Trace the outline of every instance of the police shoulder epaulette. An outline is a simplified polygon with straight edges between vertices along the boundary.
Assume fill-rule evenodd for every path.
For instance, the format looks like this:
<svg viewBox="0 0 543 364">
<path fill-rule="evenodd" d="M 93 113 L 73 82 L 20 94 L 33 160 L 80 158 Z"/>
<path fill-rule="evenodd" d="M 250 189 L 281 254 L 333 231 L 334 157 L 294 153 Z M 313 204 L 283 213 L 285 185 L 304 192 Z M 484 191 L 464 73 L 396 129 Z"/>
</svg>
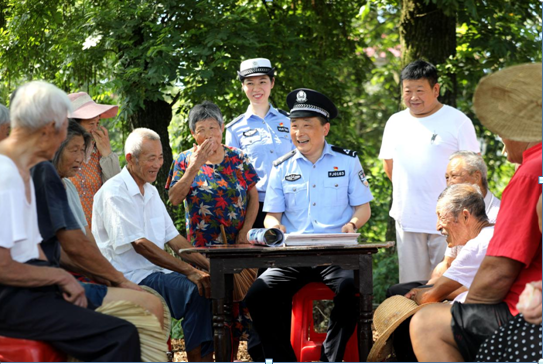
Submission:
<svg viewBox="0 0 543 364">
<path fill-rule="evenodd" d="M 232 121 L 225 126 L 227 128 L 228 128 L 232 126 L 236 123 L 240 121 L 243 117 L 246 114 L 241 114 Z"/>
<path fill-rule="evenodd" d="M 352 157 L 356 157 L 357 156 L 357 152 L 352 150 L 346 149 L 336 146 L 332 146 L 331 149 L 336 152 Z"/>
<path fill-rule="evenodd" d="M 277 109 L 277 111 L 287 117 L 289 117 L 290 113 L 289 115 L 289 112 L 286 111 L 281 109 Z"/>
<path fill-rule="evenodd" d="M 281 164 L 287 160 L 295 155 L 296 151 L 296 149 L 295 149 L 275 160 L 273 163 L 274 166 L 277 166 Z"/>
</svg>

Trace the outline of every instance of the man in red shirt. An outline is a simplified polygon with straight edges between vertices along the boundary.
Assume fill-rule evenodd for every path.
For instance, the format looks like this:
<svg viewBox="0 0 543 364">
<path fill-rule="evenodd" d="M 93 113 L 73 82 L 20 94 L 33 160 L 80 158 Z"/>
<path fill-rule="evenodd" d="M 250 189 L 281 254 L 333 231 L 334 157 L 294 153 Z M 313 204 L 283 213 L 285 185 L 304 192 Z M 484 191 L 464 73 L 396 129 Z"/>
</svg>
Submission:
<svg viewBox="0 0 543 364">
<path fill-rule="evenodd" d="M 538 179 L 542 171 L 542 130 L 541 93 L 542 65 L 539 63 L 509 67 L 481 80 L 474 96 L 474 104 L 478 117 L 487 128 L 501 137 L 505 145 L 508 161 L 521 164 L 503 193 L 501 207 L 497 219 L 494 236 L 489 245 L 486 256 L 477 273 L 464 304 L 444 305 L 431 305 L 420 310 L 411 321 L 410 332 L 414 350 L 419 361 L 473 361 L 480 345 L 498 328 L 518 314 L 516 307 L 520 294 L 528 282 L 542 280 L 542 238 L 537 217 L 533 212 L 542 189 Z"/>
</svg>

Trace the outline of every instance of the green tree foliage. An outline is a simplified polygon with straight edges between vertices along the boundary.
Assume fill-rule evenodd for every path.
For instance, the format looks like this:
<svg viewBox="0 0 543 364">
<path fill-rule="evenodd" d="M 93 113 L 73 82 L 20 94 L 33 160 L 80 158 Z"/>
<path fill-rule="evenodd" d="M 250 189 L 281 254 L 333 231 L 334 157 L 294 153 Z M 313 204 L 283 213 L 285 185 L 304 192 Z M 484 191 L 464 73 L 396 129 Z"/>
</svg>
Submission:
<svg viewBox="0 0 543 364">
<path fill-rule="evenodd" d="M 272 104 L 286 110 L 285 99 L 288 92 L 301 86 L 319 90 L 332 98 L 340 109 L 340 116 L 332 125 L 329 142 L 358 151 L 375 199 L 372 203 L 372 218 L 361 231 L 365 241 L 384 241 L 387 230 L 391 185 L 382 170 L 382 163 L 377 158 L 384 126 L 389 116 L 401 109 L 399 75 L 401 69 L 400 50 L 400 23 L 403 0 L 369 0 L 362 2 L 331 0 L 136 0 L 132 1 L 116 0 L 0 0 L 0 102 L 7 103 L 9 95 L 17 85 L 31 79 L 47 79 L 70 93 L 84 89 L 97 100 L 121 105 L 121 116 L 107 123 L 117 152 L 121 150 L 126 135 L 132 128 L 143 126 L 156 130 L 162 137 L 166 162 L 156 184 L 166 200 L 163 187 L 168 169 L 174 154 L 193 146 L 186 119 L 190 107 L 207 99 L 218 103 L 227 122 L 246 110 L 247 102 L 235 73 L 242 60 L 255 57 L 269 57 L 276 68 L 276 82 L 272 94 Z M 502 0 L 416 0 L 420 4 L 433 7 L 456 20 L 456 51 L 438 66 L 444 91 L 456 90 L 456 106 L 471 117 L 484 144 L 484 157 L 489 166 L 491 188 L 499 195 L 511 175 L 512 167 L 505 163 L 499 151 L 501 146 L 494 136 L 482 127 L 471 111 L 471 99 L 478 80 L 485 74 L 511 64 L 541 60 L 541 3 L 537 0 L 516 1 Z M 376 301 L 382 300 L 386 286 L 397 281 L 396 255 L 393 249 L 374 256 Z M 179 228 L 185 227 L 182 209 L 171 209 Z M 413 44 L 426 44 L 430 32 L 408 40 Z"/>
</svg>

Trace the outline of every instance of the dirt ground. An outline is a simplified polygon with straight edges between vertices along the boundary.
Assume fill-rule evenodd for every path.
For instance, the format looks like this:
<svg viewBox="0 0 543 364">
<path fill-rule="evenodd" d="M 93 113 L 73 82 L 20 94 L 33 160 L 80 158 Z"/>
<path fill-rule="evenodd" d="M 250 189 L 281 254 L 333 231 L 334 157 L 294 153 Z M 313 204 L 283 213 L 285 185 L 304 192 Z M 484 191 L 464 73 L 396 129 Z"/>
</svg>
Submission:
<svg viewBox="0 0 543 364">
<path fill-rule="evenodd" d="M 174 356 L 173 361 L 176 362 L 187 362 L 187 358 L 186 353 L 184 349 L 184 340 L 183 339 L 179 340 L 172 340 L 172 348 L 174 352 Z M 247 341 L 242 341 L 239 346 L 237 360 L 243 362 L 251 362 L 252 360 L 247 351 Z"/>
</svg>

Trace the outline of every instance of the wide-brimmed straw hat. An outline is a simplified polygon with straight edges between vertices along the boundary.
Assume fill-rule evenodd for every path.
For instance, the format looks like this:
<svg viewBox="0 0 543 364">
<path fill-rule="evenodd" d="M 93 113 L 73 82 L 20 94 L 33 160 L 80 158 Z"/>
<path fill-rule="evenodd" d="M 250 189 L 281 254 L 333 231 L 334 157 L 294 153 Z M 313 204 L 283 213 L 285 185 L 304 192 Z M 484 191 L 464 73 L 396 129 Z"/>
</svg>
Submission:
<svg viewBox="0 0 543 364">
<path fill-rule="evenodd" d="M 118 106 L 114 105 L 96 104 L 92 99 L 86 92 L 79 92 L 68 95 L 71 101 L 72 105 L 73 112 L 69 114 L 69 118 L 82 119 L 91 119 L 97 116 L 101 116 L 102 119 L 111 118 L 116 116 L 118 112 Z"/>
<path fill-rule="evenodd" d="M 410 317 L 427 304 L 418 305 L 416 302 L 401 295 L 397 295 L 389 298 L 381 303 L 375 312 L 373 321 L 378 337 L 371 350 L 367 358 L 367 362 L 381 362 L 385 360 L 392 351 L 392 340 L 389 339 L 391 335 L 401 323 Z"/>
<path fill-rule="evenodd" d="M 474 109 L 481 123 L 491 131 L 504 138 L 516 141 L 533 142 L 542 140 L 542 63 L 531 63 L 508 67 L 481 79 L 474 94 Z"/>
</svg>

